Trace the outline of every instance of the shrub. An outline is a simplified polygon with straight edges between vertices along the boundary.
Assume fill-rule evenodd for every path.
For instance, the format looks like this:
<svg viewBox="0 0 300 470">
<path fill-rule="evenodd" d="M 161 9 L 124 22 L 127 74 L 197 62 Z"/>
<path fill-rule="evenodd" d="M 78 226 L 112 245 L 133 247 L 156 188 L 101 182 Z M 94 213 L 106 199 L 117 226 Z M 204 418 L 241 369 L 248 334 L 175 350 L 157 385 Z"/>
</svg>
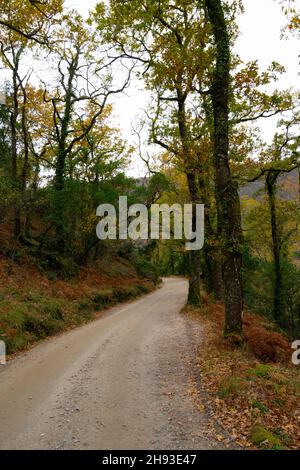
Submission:
<svg viewBox="0 0 300 470">
<path fill-rule="evenodd" d="M 95 308 L 98 309 L 102 309 L 104 308 L 113 302 L 113 291 L 108 289 L 109 290 L 98 291 L 94 294 L 92 294 L 91 299 Z"/>
<path fill-rule="evenodd" d="M 249 309 L 265 316 L 269 319 L 273 319 L 274 299 L 274 266 L 272 262 L 264 260 L 251 256 L 248 248 L 244 246 L 243 263 L 243 279 L 245 303 Z M 282 259 L 282 307 L 280 324 L 287 334 L 293 337 L 297 336 L 300 332 L 300 291 L 299 287 L 300 283 L 300 269 L 286 259 Z"/>
<path fill-rule="evenodd" d="M 159 279 L 159 272 L 158 268 L 154 266 L 151 262 L 140 256 L 136 260 L 135 264 L 137 271 L 138 275 L 143 278 L 146 278 L 153 281 L 153 282 L 158 283 Z"/>
<path fill-rule="evenodd" d="M 30 343 L 32 338 L 30 334 L 29 333 L 25 333 L 21 335 L 20 334 L 3 338 L 5 341 L 7 354 L 11 354 L 16 352 L 21 351 L 27 347 Z"/>
<path fill-rule="evenodd" d="M 50 279 L 55 280 L 57 277 L 63 279 L 68 279 L 79 276 L 79 267 L 72 258 L 63 258 L 54 253 L 47 252 L 43 252 L 40 256 L 38 266 L 41 272 L 46 274 Z"/>
<path fill-rule="evenodd" d="M 33 333 L 36 339 L 41 339 L 55 334 L 59 332 L 63 327 L 63 323 L 61 320 L 57 320 L 48 316 L 44 317 L 40 317 L 33 314 L 27 314 L 24 319 L 23 328 L 25 332 Z"/>
<path fill-rule="evenodd" d="M 136 288 L 142 293 L 149 293 L 150 291 L 150 287 L 144 284 L 140 284 L 136 285 Z"/>
<path fill-rule="evenodd" d="M 84 314 L 86 316 L 90 316 L 91 313 L 94 307 L 93 302 L 91 299 L 87 298 L 83 298 L 79 300 L 76 305 L 77 305 L 77 309 L 80 314 Z"/>
<path fill-rule="evenodd" d="M 137 296 L 139 292 L 138 293 L 138 289 L 134 286 L 127 286 L 129 287 L 115 288 L 113 290 L 113 295 L 116 300 L 116 301 L 121 302 L 128 300 Z"/>
<path fill-rule="evenodd" d="M 59 303 L 57 302 L 50 301 L 44 306 L 43 307 L 43 311 L 53 319 L 56 320 L 62 320 L 64 319 L 63 315 L 63 311 Z"/>
<path fill-rule="evenodd" d="M 248 325 L 245 329 L 245 334 L 247 341 L 248 346 L 250 351 L 255 355 L 255 357 L 264 362 L 285 362 L 289 361 L 291 353 L 290 350 L 290 345 L 286 339 L 280 334 L 276 332 L 268 330 L 262 326 Z"/>
</svg>

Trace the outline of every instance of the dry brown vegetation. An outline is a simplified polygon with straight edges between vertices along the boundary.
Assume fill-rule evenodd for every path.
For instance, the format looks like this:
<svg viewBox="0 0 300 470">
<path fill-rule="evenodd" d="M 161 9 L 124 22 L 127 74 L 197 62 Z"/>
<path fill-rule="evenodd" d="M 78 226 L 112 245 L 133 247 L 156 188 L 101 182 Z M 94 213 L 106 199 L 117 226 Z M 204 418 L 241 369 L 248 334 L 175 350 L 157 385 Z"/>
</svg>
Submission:
<svg viewBox="0 0 300 470">
<path fill-rule="evenodd" d="M 299 369 L 291 363 L 292 348 L 287 338 L 280 333 L 273 330 L 273 326 L 260 316 L 247 312 L 244 319 L 245 343 L 242 348 L 234 346 L 223 339 L 224 306 L 220 303 L 212 304 L 207 300 L 202 309 L 188 308 L 184 312 L 197 321 L 201 321 L 204 329 L 203 340 L 199 346 L 197 361 L 202 384 L 208 403 L 212 410 L 215 419 L 242 448 L 293 449 L 300 449 L 300 411 L 299 407 L 300 393 L 300 382 Z"/>
<path fill-rule="evenodd" d="M 17 259 L 0 254 L 0 338 L 6 342 L 8 353 L 12 354 L 27 348 L 37 341 L 87 322 L 98 316 L 104 309 L 117 303 L 132 299 L 153 289 L 154 285 L 151 281 L 139 278 L 133 266 L 125 260 L 117 257 L 106 259 L 98 260 L 94 266 L 81 268 L 78 276 L 68 279 L 59 279 L 56 272 L 46 273 L 38 269 L 35 259 L 23 254 Z"/>
</svg>

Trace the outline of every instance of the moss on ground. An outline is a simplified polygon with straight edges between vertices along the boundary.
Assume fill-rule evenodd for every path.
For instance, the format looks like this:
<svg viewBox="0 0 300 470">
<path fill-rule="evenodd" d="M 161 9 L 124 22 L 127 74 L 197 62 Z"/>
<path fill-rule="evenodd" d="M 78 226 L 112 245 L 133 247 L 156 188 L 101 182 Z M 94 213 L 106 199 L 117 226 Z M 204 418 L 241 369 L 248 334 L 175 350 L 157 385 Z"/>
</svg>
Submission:
<svg viewBox="0 0 300 470">
<path fill-rule="evenodd" d="M 253 444 L 261 448 L 276 450 L 285 450 L 286 448 L 279 437 L 261 425 L 255 425 L 251 430 L 251 440 Z"/>
</svg>

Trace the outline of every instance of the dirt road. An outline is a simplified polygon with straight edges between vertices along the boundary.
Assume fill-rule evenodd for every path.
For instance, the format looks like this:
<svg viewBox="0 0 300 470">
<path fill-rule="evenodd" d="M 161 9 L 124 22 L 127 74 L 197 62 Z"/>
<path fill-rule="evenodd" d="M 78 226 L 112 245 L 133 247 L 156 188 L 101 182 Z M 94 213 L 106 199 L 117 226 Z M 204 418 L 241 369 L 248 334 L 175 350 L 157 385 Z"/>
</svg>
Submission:
<svg viewBox="0 0 300 470">
<path fill-rule="evenodd" d="M 0 369 L 0 449 L 202 449 L 219 448 L 220 444 L 206 434 L 208 423 L 207 411 L 199 412 L 188 390 L 195 354 L 193 325 L 179 312 L 186 302 L 187 282 L 181 279 L 170 278 L 165 280 L 160 289 L 134 302 L 111 309 L 101 318 L 85 326 L 46 341 Z"/>
</svg>

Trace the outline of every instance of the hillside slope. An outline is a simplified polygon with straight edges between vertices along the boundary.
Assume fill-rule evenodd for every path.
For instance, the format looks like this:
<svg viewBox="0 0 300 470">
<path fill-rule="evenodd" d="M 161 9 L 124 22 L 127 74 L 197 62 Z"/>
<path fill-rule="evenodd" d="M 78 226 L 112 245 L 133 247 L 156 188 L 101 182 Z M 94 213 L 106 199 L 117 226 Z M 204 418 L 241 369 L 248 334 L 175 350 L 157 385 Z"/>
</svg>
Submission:
<svg viewBox="0 0 300 470">
<path fill-rule="evenodd" d="M 117 255 L 110 253 L 95 261 L 94 265 L 81 267 L 77 275 L 67 276 L 56 270 L 44 269 L 41 260 L 30 255 L 20 246 L 18 251 L 1 250 L 0 259 L 0 339 L 5 341 L 8 355 L 27 348 L 35 342 L 65 330 L 87 322 L 94 318 L 104 309 L 119 302 L 127 301 L 153 289 L 155 283 L 151 280 L 138 274 L 137 270 L 131 262 Z"/>
</svg>

